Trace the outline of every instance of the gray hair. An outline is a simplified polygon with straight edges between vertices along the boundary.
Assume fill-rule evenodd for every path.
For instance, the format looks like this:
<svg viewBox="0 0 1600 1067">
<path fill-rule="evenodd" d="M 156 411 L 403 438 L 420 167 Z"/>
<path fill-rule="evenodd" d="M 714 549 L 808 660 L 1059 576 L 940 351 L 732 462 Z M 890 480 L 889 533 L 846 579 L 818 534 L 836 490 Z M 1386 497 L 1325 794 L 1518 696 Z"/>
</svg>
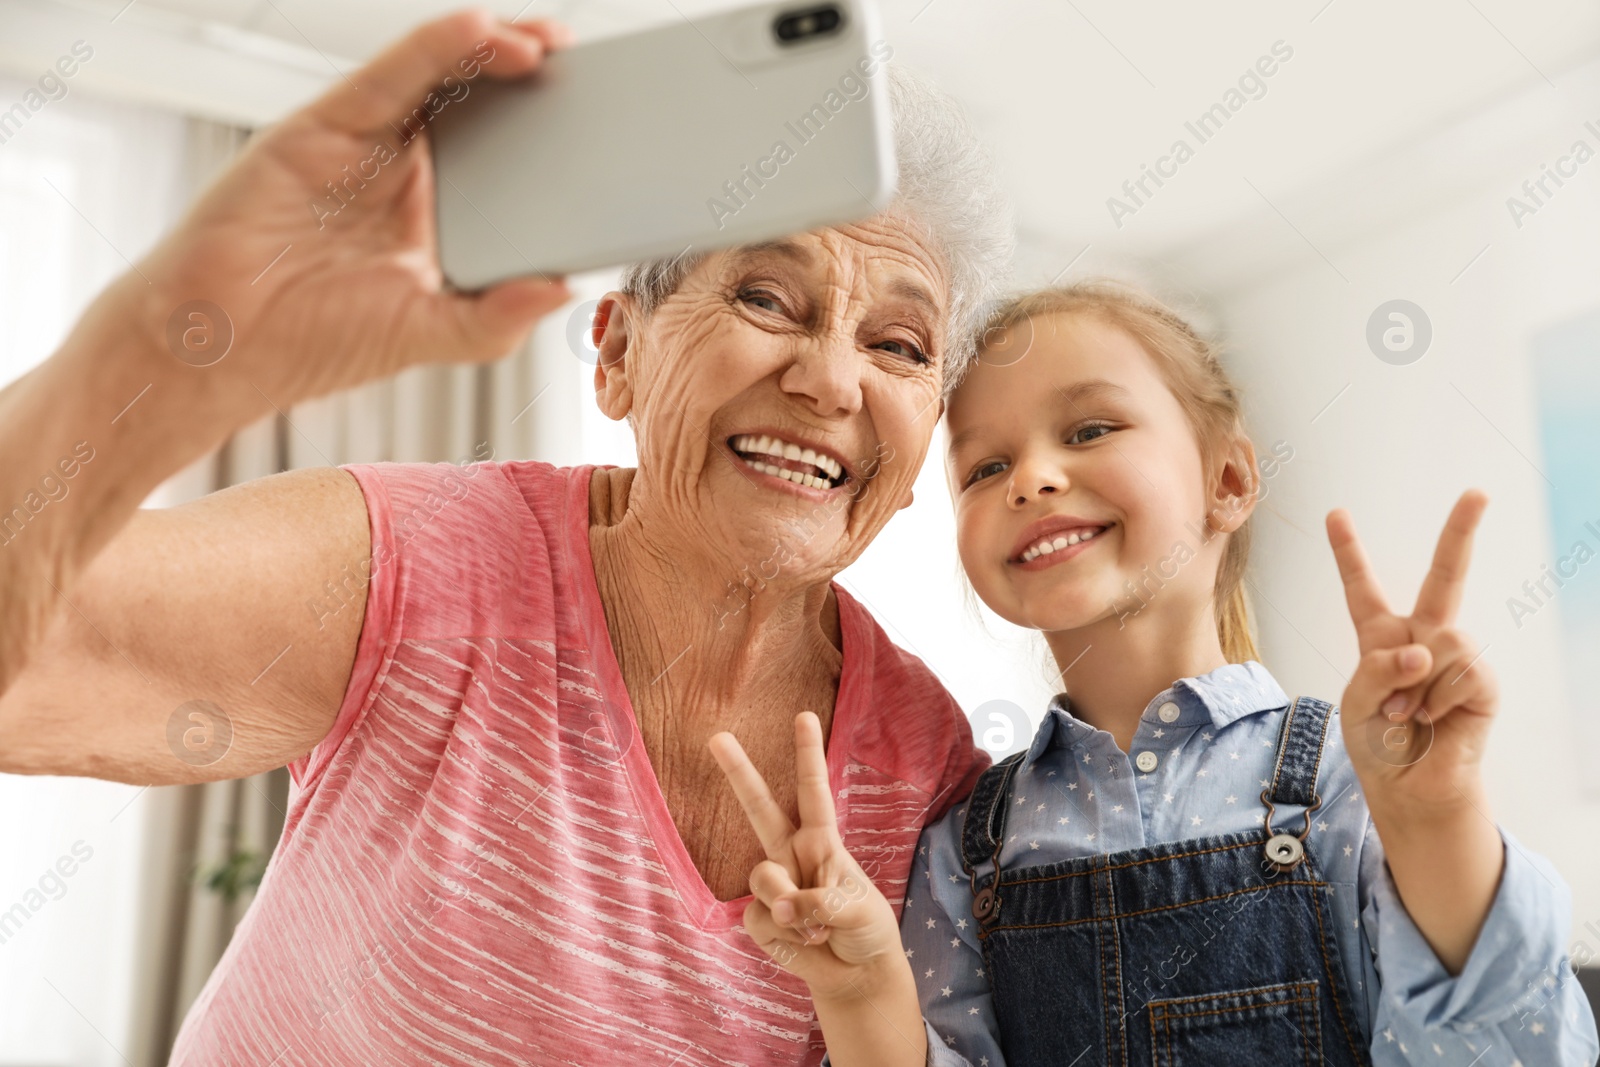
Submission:
<svg viewBox="0 0 1600 1067">
<path fill-rule="evenodd" d="M 907 220 L 942 258 L 949 277 L 950 295 L 943 392 L 948 397 L 975 358 L 980 333 L 1007 280 L 1014 246 L 1011 210 L 998 188 L 991 159 L 978 141 L 957 101 L 903 66 L 892 63 L 885 67 L 893 119 L 898 180 L 895 197 L 887 211 Z M 647 316 L 676 291 L 689 272 L 705 257 L 701 254 L 632 264 L 624 271 L 621 287 Z"/>
</svg>

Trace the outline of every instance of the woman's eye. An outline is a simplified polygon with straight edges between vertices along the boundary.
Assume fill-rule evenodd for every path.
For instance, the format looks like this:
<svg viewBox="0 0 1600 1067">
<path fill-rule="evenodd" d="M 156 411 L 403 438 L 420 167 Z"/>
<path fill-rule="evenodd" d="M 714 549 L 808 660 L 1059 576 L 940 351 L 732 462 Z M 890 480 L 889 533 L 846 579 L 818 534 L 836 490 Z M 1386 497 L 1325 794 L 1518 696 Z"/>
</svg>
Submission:
<svg viewBox="0 0 1600 1067">
<path fill-rule="evenodd" d="M 1004 469 L 1005 465 L 1002 461 L 997 460 L 984 463 L 973 470 L 967 478 L 966 485 L 969 486 Z"/>
<path fill-rule="evenodd" d="M 774 312 L 781 312 L 782 308 L 778 300 L 769 293 L 762 290 L 745 290 L 739 294 L 741 300 L 766 310 Z"/>
<path fill-rule="evenodd" d="M 914 345 L 903 341 L 885 341 L 876 346 L 884 350 L 897 350 L 897 354 L 903 354 L 918 364 L 926 365 L 931 362 L 924 352 Z"/>
</svg>

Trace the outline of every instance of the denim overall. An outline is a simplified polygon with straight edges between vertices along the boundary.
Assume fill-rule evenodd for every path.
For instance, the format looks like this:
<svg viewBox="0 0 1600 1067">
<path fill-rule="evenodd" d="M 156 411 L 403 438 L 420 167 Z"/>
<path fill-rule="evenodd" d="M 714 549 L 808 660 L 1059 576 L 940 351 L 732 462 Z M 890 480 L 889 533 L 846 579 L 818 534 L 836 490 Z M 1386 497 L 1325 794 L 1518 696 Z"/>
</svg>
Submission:
<svg viewBox="0 0 1600 1067">
<path fill-rule="evenodd" d="M 1213 836 L 1001 871 L 998 862 L 1015 771 L 1026 751 L 1009 756 L 983 773 L 969 799 L 962 829 L 963 865 L 973 883 L 973 907 L 1007 1067 L 1128 1067 L 1325 1065 L 1339 1067 L 1371 1064 L 1366 1037 L 1360 1032 L 1332 928 L 1329 885 L 1321 880 L 1305 839 L 1320 799 L 1314 790 L 1331 704 L 1301 696 L 1284 715 L 1272 783 L 1261 795 L 1269 810 L 1262 831 Z M 1273 828 L 1273 811 L 1280 806 L 1304 806 L 1305 826 L 1297 835 Z M 992 863 L 995 873 L 980 883 L 977 867 Z"/>
</svg>

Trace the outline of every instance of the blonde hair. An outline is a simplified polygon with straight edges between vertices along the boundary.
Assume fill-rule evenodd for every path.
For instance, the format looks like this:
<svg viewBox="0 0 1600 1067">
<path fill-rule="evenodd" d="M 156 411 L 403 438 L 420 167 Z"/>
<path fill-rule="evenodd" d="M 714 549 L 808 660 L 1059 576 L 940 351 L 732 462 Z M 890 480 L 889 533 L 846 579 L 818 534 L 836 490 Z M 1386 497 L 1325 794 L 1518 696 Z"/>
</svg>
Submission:
<svg viewBox="0 0 1600 1067">
<path fill-rule="evenodd" d="M 1105 279 L 1031 291 L 1003 302 L 988 317 L 983 336 L 991 339 L 997 331 L 1048 315 L 1089 315 L 1126 332 L 1139 342 L 1154 361 L 1168 387 L 1185 412 L 1198 441 L 1208 474 L 1230 438 L 1245 435 L 1241 396 L 1220 362 L 1216 347 L 1202 337 L 1175 312 L 1144 293 Z M 1252 525 L 1249 517 L 1229 537 L 1214 585 L 1215 620 L 1222 651 L 1230 663 L 1260 658 L 1251 630 L 1251 614 L 1243 582 L 1249 553 Z M 1249 471 L 1251 493 L 1259 492 L 1259 480 Z"/>
</svg>

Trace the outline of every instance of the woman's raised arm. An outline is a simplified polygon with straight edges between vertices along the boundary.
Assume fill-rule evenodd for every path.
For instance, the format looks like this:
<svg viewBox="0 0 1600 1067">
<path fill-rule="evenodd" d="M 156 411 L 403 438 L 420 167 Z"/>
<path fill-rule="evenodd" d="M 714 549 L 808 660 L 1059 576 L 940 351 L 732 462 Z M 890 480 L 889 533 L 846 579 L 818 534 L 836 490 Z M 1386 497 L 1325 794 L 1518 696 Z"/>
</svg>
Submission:
<svg viewBox="0 0 1600 1067">
<path fill-rule="evenodd" d="M 423 131 L 449 76 L 452 100 L 478 76 L 526 75 L 566 34 L 543 22 L 507 24 L 480 8 L 423 24 L 313 102 L 253 139 L 169 235 L 94 301 L 55 354 L 0 395 L 0 769 L 146 776 L 150 726 L 176 696 L 200 698 L 209 679 L 226 688 L 260 650 L 247 633 L 285 634 L 299 624 L 271 613 L 306 609 L 290 578 L 340 559 L 367 533 L 359 491 L 342 472 L 299 475 L 162 513 L 134 515 L 151 490 L 248 423 L 298 402 L 425 362 L 490 360 L 510 350 L 568 294 L 560 281 L 523 277 L 474 295 L 449 292 L 442 284 L 433 229 L 433 179 Z M 260 699 L 258 760 L 273 760 L 302 747 L 309 733 L 272 717 L 326 714 L 326 692 L 348 660 L 302 682 L 304 707 Z M 382 145 L 391 152 L 373 177 L 346 182 Z M 136 684 L 160 695 L 148 706 L 126 688 Z M 77 731 L 69 742 L 51 731 L 51 720 Z M 243 775 L 260 767 L 242 762 L 225 770 Z M 265 743 L 274 729 L 294 738 Z"/>
</svg>

